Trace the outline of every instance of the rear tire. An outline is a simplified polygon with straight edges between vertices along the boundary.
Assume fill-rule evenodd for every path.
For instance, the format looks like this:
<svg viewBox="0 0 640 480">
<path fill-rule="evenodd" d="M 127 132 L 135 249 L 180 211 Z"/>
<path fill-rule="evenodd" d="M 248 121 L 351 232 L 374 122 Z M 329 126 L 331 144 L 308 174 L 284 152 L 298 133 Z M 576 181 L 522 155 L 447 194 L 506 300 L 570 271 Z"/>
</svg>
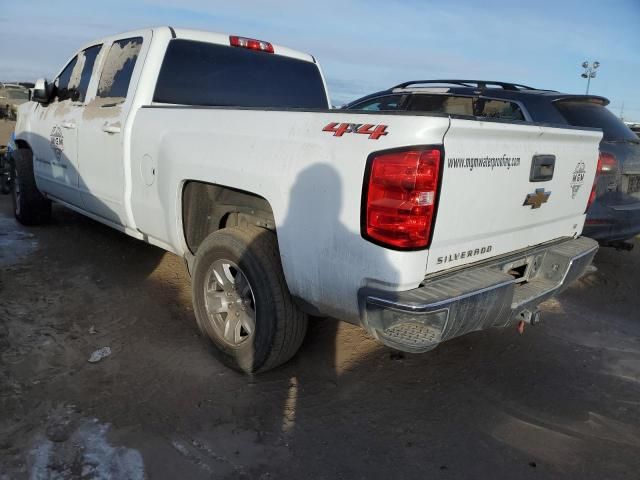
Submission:
<svg viewBox="0 0 640 480">
<path fill-rule="evenodd" d="M 200 330 L 212 340 L 222 361 L 232 368 L 248 374 L 262 372 L 275 368 L 292 358 L 298 350 L 306 334 L 308 318 L 294 303 L 287 286 L 282 269 L 276 236 L 273 232 L 254 226 L 235 227 L 218 230 L 207 237 L 198 248 L 193 265 L 192 285 L 194 310 Z"/>
<path fill-rule="evenodd" d="M 33 156 L 31 151 L 27 149 L 18 149 L 12 153 L 10 163 L 12 171 L 12 182 L 11 191 L 15 218 L 21 223 L 25 225 L 37 225 L 45 223 L 49 221 L 51 217 L 51 201 L 43 196 L 38 189 L 36 185 L 33 168 Z"/>
</svg>

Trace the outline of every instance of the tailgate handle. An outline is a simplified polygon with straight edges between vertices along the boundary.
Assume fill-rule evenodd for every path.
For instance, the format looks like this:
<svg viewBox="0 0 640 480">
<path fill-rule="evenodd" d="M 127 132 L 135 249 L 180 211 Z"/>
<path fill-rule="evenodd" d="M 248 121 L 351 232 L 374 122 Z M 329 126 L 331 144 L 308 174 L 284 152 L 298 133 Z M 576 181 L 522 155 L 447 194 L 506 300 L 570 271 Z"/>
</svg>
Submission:
<svg viewBox="0 0 640 480">
<path fill-rule="evenodd" d="M 530 174 L 530 182 L 539 182 L 548 181 L 553 178 L 555 163 L 555 155 L 545 154 L 538 155 L 533 155 Z"/>
</svg>

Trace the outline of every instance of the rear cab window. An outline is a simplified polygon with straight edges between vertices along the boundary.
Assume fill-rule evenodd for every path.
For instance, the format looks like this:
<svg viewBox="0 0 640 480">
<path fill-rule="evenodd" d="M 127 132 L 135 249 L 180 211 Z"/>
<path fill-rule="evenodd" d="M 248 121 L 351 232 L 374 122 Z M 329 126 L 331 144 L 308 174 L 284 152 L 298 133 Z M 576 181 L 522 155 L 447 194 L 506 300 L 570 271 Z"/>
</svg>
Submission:
<svg viewBox="0 0 640 480">
<path fill-rule="evenodd" d="M 318 109 L 330 108 L 320 72 L 316 64 L 312 62 L 271 53 L 191 40 L 175 39 L 170 42 L 159 74 L 153 102 L 171 104 L 213 106 Z"/>
<path fill-rule="evenodd" d="M 597 128 L 603 130 L 603 140 L 608 141 L 637 140 L 638 138 L 624 123 L 602 104 L 584 100 L 578 101 L 572 101 L 564 100 L 555 102 L 555 106 L 571 126 Z"/>
</svg>

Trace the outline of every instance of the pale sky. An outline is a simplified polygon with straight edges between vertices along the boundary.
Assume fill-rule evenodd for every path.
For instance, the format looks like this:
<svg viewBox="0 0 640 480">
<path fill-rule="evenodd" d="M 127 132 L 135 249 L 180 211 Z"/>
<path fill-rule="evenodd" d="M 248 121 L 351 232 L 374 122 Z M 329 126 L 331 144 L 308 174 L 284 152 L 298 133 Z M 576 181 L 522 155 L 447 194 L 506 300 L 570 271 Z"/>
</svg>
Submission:
<svg viewBox="0 0 640 480">
<path fill-rule="evenodd" d="M 586 86 L 580 65 L 584 60 L 598 60 L 601 64 L 597 78 L 592 82 L 590 93 L 606 96 L 611 100 L 611 108 L 618 116 L 623 105 L 625 119 L 640 121 L 640 0 L 565 0 L 525 2 L 504 1 L 349 0 L 233 0 L 112 0 L 105 2 L 78 1 L 0 0 L 0 80 L 32 81 L 38 77 L 53 77 L 75 50 L 88 41 L 118 32 L 154 25 L 195 28 L 259 38 L 313 54 L 323 66 L 333 103 L 339 105 L 364 95 L 410 79 L 461 78 L 510 81 L 536 87 L 583 94 Z"/>
</svg>

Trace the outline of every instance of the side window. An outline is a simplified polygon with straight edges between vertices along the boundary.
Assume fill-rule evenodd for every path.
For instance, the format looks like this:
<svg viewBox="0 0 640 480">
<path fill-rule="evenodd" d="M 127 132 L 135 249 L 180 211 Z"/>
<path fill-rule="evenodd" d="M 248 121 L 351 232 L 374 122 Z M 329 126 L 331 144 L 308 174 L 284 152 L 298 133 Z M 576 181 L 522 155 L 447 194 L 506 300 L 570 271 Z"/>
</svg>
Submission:
<svg viewBox="0 0 640 480">
<path fill-rule="evenodd" d="M 418 111 L 477 117 L 497 118 L 511 120 L 525 120 L 524 114 L 518 104 L 509 101 L 483 98 L 445 95 L 438 95 L 418 94 L 413 96 L 408 107 L 409 111 Z"/>
<path fill-rule="evenodd" d="M 403 96 L 401 95 L 392 95 L 390 96 L 378 97 L 374 99 L 371 99 L 359 104 L 352 107 L 350 109 L 370 111 L 389 111 L 398 110 L 402 102 Z"/>
<path fill-rule="evenodd" d="M 517 104 L 509 101 L 482 99 L 481 98 L 476 100 L 475 110 L 476 116 L 503 119 L 524 121 L 525 118 L 521 109 Z"/>
<path fill-rule="evenodd" d="M 93 70 L 96 58 L 101 48 L 101 45 L 97 45 L 86 49 L 79 53 L 77 60 L 70 77 L 68 88 L 71 92 L 71 96 L 72 100 L 82 102 L 85 100 L 88 86 Z"/>
<path fill-rule="evenodd" d="M 56 96 L 59 102 L 69 100 L 83 102 L 86 96 L 87 90 L 97 55 L 101 49 L 101 45 L 97 45 L 86 49 L 80 52 L 77 56 L 73 58 L 54 82 L 56 89 Z"/>
<path fill-rule="evenodd" d="M 412 96 L 408 109 L 411 111 L 418 111 L 469 116 L 474 116 L 473 103 L 473 98 L 459 96 L 427 94 L 417 94 Z"/>
<path fill-rule="evenodd" d="M 599 128 L 603 130 L 603 137 L 605 141 L 610 140 L 635 140 L 636 136 L 621 120 L 603 105 L 586 100 L 580 100 L 576 101 L 566 100 L 566 101 L 555 102 L 555 106 L 571 125 L 584 127 Z"/>
<path fill-rule="evenodd" d="M 77 63 L 77 55 L 69 63 L 54 82 L 54 85 L 56 89 L 56 94 L 57 100 L 61 102 L 72 98 L 72 91 L 70 90 L 69 85 L 73 72 Z"/>
<path fill-rule="evenodd" d="M 97 93 L 98 97 L 111 99 L 116 103 L 120 103 L 125 101 L 132 74 L 139 54 L 143 39 L 140 37 L 118 40 L 112 44 L 103 67 Z"/>
</svg>

